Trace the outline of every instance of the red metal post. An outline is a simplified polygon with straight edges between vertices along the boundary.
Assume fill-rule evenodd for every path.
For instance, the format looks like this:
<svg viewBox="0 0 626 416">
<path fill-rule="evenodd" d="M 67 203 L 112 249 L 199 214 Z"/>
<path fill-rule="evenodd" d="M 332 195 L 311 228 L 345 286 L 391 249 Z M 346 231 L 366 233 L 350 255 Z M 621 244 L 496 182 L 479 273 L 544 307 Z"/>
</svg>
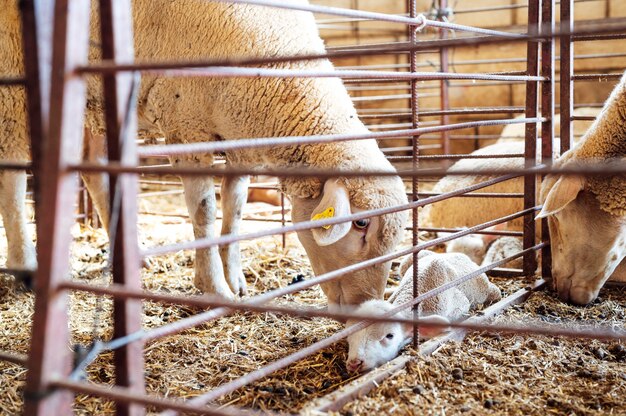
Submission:
<svg viewBox="0 0 626 416">
<path fill-rule="evenodd" d="M 449 117 L 446 113 L 449 108 L 449 80 L 440 80 L 440 101 L 442 113 L 441 120 L 441 125 L 447 125 L 449 122 Z M 440 71 L 446 73 L 449 69 L 449 59 L 448 48 L 442 48 L 440 51 Z M 443 154 L 449 154 L 450 150 L 449 131 L 442 131 L 441 136 L 442 150 Z M 448 0 L 439 0 L 439 13 L 443 13 L 447 8 L 448 4 Z M 444 40 L 448 39 L 448 29 L 440 29 L 440 39 Z M 440 20 L 444 21 L 445 17 L 443 15 Z"/>
<path fill-rule="evenodd" d="M 555 68 L 556 64 L 555 55 L 555 37 L 544 41 L 541 46 L 541 75 L 546 79 L 541 84 L 542 104 L 541 102 L 542 117 L 546 119 L 542 124 L 542 163 L 548 164 L 553 160 L 554 130 L 554 126 L 555 104 L 554 100 L 555 92 Z M 542 5 L 542 30 L 554 33 L 556 27 L 554 9 L 555 11 L 555 0 L 543 0 Z M 547 244 L 542 250 L 542 277 L 546 277 L 550 276 L 551 270 L 551 255 L 550 248 Z M 548 219 L 541 219 L 541 225 L 542 241 L 549 241 Z"/>
<path fill-rule="evenodd" d="M 537 127 L 537 123 L 526 124 L 525 137 L 525 158 L 528 164 L 536 165 Z M 538 91 L 538 85 L 536 81 L 527 81 L 526 86 L 526 117 L 533 118 L 537 117 Z M 539 56 L 538 51 L 539 43 L 535 41 L 529 41 L 527 48 L 527 75 L 532 76 L 537 76 L 539 71 Z M 528 209 L 536 205 L 536 180 L 535 176 L 524 176 L 524 209 Z M 539 27 L 540 19 L 539 8 L 540 0 L 530 0 L 528 6 L 528 29 L 529 35 L 533 35 L 537 33 Z M 535 245 L 535 227 L 534 214 L 525 215 L 523 225 L 524 236 L 523 239 L 523 248 L 526 249 Z M 536 268 L 536 260 L 535 253 L 528 252 L 523 259 L 523 268 L 525 273 L 529 275 L 534 273 Z"/>
<path fill-rule="evenodd" d="M 67 171 L 67 166 L 80 160 L 83 131 L 83 114 L 85 107 L 85 84 L 82 79 L 70 75 L 75 66 L 87 64 L 88 51 L 90 0 L 59 0 L 54 3 L 54 19 L 52 13 L 52 2 L 40 2 L 37 19 L 45 29 L 54 20 L 53 38 L 40 38 L 40 47 L 52 50 L 52 65 L 48 131 L 46 151 L 41 153 L 40 195 L 38 212 L 46 215 L 38 218 L 38 268 L 35 281 L 35 303 L 27 380 L 24 397 L 25 401 L 24 411 L 26 415 L 71 415 L 73 394 L 65 390 L 50 390 L 49 385 L 55 379 L 69 374 L 71 363 L 67 314 L 67 293 L 58 289 L 59 285 L 66 280 L 69 270 L 69 246 L 71 239 L 70 229 L 74 221 L 73 210 L 77 189 L 76 174 Z M 42 120 L 47 120 L 44 106 Z M 50 72 L 45 66 L 42 71 Z"/>
<path fill-rule="evenodd" d="M 112 251 L 113 281 L 129 288 L 142 289 L 139 271 L 141 262 L 137 237 L 137 208 L 138 178 L 136 174 L 110 175 L 111 239 L 114 245 Z M 119 162 L 123 165 L 136 166 L 138 162 L 136 139 L 137 124 L 136 113 L 136 93 L 139 86 L 139 74 L 131 73 L 106 74 L 103 78 L 108 152 L 109 160 Z M 134 58 L 132 28 L 132 10 L 130 1 L 114 0 L 100 0 L 102 51 L 103 58 L 122 63 L 132 63 Z M 128 387 L 131 392 L 141 394 L 145 392 L 144 375 L 143 342 L 139 339 L 126 345 L 115 351 L 116 385 Z M 114 339 L 139 331 L 141 327 L 142 301 L 134 299 L 114 299 Z M 138 416 L 145 414 L 145 408 L 139 404 L 128 402 L 118 402 L 116 406 L 117 414 Z"/>
<path fill-rule="evenodd" d="M 560 124 L 560 154 L 570 149 L 572 139 L 572 129 L 573 97 L 573 81 L 572 79 L 574 62 L 572 35 L 560 37 Z M 561 0 L 560 7 L 560 28 L 561 32 L 572 33 L 574 28 L 573 3 L 571 0 Z"/>
<path fill-rule="evenodd" d="M 413 79 L 410 82 L 410 104 L 412 128 L 415 129 L 419 127 L 419 115 L 418 117 L 419 105 L 417 91 L 417 80 Z M 418 264 L 418 253 L 417 251 L 412 254 L 413 270 L 413 298 L 419 296 Z M 419 169 L 419 135 L 412 135 L 412 166 L 413 170 Z M 418 245 L 418 229 L 419 225 L 418 214 L 418 208 L 412 209 L 412 244 L 414 247 Z M 419 178 L 416 176 L 412 176 L 412 201 L 417 201 L 419 197 Z M 410 67 L 410 72 L 416 72 L 417 66 L 417 53 L 412 51 L 409 55 Z M 414 19 L 417 15 L 417 4 L 416 0 L 409 0 L 408 8 L 410 17 Z M 416 26 L 408 26 L 410 44 L 417 44 Z M 419 327 L 415 324 L 413 334 L 413 348 L 419 348 Z M 413 315 L 417 319 L 419 303 L 413 306 Z"/>
</svg>

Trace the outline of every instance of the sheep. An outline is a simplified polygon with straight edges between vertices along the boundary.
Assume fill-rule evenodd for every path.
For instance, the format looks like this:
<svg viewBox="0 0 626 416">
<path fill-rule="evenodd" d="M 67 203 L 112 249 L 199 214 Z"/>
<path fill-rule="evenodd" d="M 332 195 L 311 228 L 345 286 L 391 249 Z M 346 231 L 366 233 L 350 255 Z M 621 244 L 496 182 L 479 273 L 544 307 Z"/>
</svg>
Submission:
<svg viewBox="0 0 626 416">
<path fill-rule="evenodd" d="M 537 218 L 547 218 L 551 242 L 553 283 L 560 299 L 584 306 L 596 299 L 599 291 L 608 279 L 626 281 L 626 180 L 622 174 L 609 177 L 588 177 L 551 174 L 542 183 L 540 195 L 543 207 Z M 626 161 L 626 72 L 606 102 L 601 112 L 579 143 L 560 157 L 555 163 L 555 167 L 564 168 L 582 166 L 590 162 Z"/>
<path fill-rule="evenodd" d="M 488 247 L 480 265 L 483 267 L 504 259 L 516 254 L 523 250 L 522 240 L 520 238 L 507 236 L 503 236 L 494 240 Z M 501 267 L 522 269 L 523 265 L 523 259 L 521 256 L 502 265 Z M 487 272 L 488 276 L 491 273 Z"/>
<path fill-rule="evenodd" d="M 422 222 L 425 226 L 436 227 L 462 226 L 469 227 L 476 225 L 517 212 L 523 209 L 523 201 L 519 198 L 452 198 L 425 207 L 421 213 Z M 502 132 L 501 137 L 494 143 L 473 152 L 474 155 L 500 154 L 524 154 L 525 124 L 512 124 L 506 126 Z M 450 167 L 449 171 L 470 170 L 480 171 L 490 169 L 523 168 L 524 164 L 523 158 L 507 158 L 505 159 L 464 159 L 460 160 Z M 491 175 L 457 175 L 444 177 L 438 181 L 433 190 L 434 192 L 443 193 L 469 186 L 491 179 Z M 524 180 L 520 177 L 496 184 L 475 192 L 479 193 L 490 192 L 503 193 L 524 193 Z M 575 121 L 573 130 L 575 143 L 584 130 L 590 123 L 586 121 Z M 573 115 L 580 116 L 597 115 L 598 109 L 583 107 L 574 110 Z M 523 218 L 518 218 L 507 223 L 506 229 L 520 231 L 523 225 Z M 560 123 L 559 118 L 555 117 L 555 129 L 559 129 Z"/>
<path fill-rule="evenodd" d="M 397 323 L 375 323 L 348 336 L 349 351 L 346 366 L 349 372 L 365 371 L 382 364 L 394 358 L 412 337 L 413 326 Z M 477 277 L 448 290 L 437 296 L 426 300 L 419 305 L 420 316 L 429 318 L 430 322 L 443 324 L 458 320 L 468 313 L 471 307 L 478 304 L 495 302 L 501 298 L 501 291 L 487 279 L 484 273 Z M 424 250 L 419 253 L 418 279 L 420 279 L 422 291 L 430 290 L 477 270 L 478 266 L 462 253 L 435 253 Z M 400 268 L 406 270 L 399 286 L 388 301 L 378 300 L 370 300 L 362 304 L 356 309 L 356 313 L 367 315 L 381 315 L 412 299 L 412 284 L 413 270 L 410 260 Z M 442 332 L 440 328 L 423 328 L 419 330 L 422 337 L 429 338 Z M 413 316 L 410 309 L 399 312 L 396 316 L 409 319 Z M 356 324 L 359 320 L 348 320 L 347 327 Z"/>
<path fill-rule="evenodd" d="M 165 137 L 167 144 L 261 137 L 369 133 L 360 120 L 344 85 L 339 78 L 177 78 L 146 74 L 142 79 L 138 94 L 138 116 L 141 137 Z M 193 0 L 185 2 L 135 0 L 133 6 L 136 60 L 188 60 L 321 54 L 326 52 L 312 14 L 264 7 Z M 307 221 L 334 210 L 334 217 L 407 203 L 403 182 L 396 176 L 322 180 L 316 177 L 283 179 L 280 186 L 292 202 L 293 222 Z M 308 255 L 314 272 L 318 275 L 391 252 L 401 238 L 408 213 L 400 212 L 297 233 Z M 263 166 L 281 169 L 300 167 L 322 169 L 396 172 L 378 147 L 374 139 L 361 141 L 282 146 L 226 152 L 227 165 L 244 168 Z M 242 271 L 238 244 L 196 250 L 194 284 L 199 290 L 230 299 L 245 292 L 246 283 Z M 390 264 L 384 263 L 346 274 L 342 280 L 321 284 L 331 306 L 360 303 L 368 299 L 382 299 Z M 213 177 L 182 177 L 186 202 L 196 238 L 212 238 L 216 214 L 216 197 Z M 222 184 L 223 220 L 221 234 L 237 234 L 248 183 L 248 177 L 225 177 Z M 100 79 L 88 78 L 86 123 L 92 141 L 105 134 Z M 333 65 L 326 59 L 267 65 L 279 69 L 333 70 Z M 171 157 L 174 167 L 213 165 L 213 154 L 190 154 Z M 90 61 L 99 59 L 98 22 L 92 18 Z M 3 31 L 0 36 L 18 37 L 19 32 L 15 23 L 10 32 Z M 19 42 L 11 47 L 11 54 L 19 54 Z M 10 0 L 7 8 L 16 10 L 16 0 Z M 101 181 L 100 191 L 106 192 L 106 181 Z M 8 134 L 0 138 L 6 144 Z M 19 142 L 27 142 L 23 134 Z M 303 0 L 293 2 L 306 5 Z"/>
<path fill-rule="evenodd" d="M 525 129 L 526 125 L 522 123 L 505 125 L 498 139 L 481 140 L 482 147 L 497 143 L 505 143 L 513 141 L 524 141 L 525 137 Z M 573 122 L 572 131 L 574 142 L 577 142 L 590 126 L 591 121 L 585 120 L 577 120 Z M 599 108 L 589 107 L 580 107 L 573 110 L 572 116 L 578 116 L 595 117 L 599 114 L 600 110 Z M 555 132 L 560 132 L 560 114 L 555 114 L 553 123 Z M 526 116 L 522 114 L 514 118 L 518 119 L 525 118 Z"/>
</svg>

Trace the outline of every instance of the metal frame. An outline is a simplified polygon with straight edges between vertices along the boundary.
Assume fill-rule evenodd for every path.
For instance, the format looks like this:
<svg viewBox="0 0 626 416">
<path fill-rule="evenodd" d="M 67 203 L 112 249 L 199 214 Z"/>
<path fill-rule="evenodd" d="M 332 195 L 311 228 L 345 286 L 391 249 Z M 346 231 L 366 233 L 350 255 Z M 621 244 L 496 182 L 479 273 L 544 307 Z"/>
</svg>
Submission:
<svg viewBox="0 0 626 416">
<path fill-rule="evenodd" d="M 176 412 L 228 415 L 241 413 L 238 408 L 206 406 L 211 401 L 289 365 L 374 322 L 402 321 L 425 327 L 435 324 L 395 318 L 395 314 L 489 270 L 494 270 L 514 258 L 523 257 L 523 270 L 499 269 L 502 274 L 512 276 L 532 274 L 536 268 L 535 251 L 543 251 L 542 275 L 549 276 L 549 244 L 544 223 L 542 243 L 536 242 L 534 214 L 539 209 L 535 195 L 538 176 L 551 172 L 606 175 L 626 171 L 626 166 L 590 166 L 583 169 L 556 170 L 551 167 L 554 140 L 555 38 L 561 38 L 561 111 L 565 121 L 561 126 L 561 153 L 570 144 L 573 101 L 572 87 L 574 80 L 613 79 L 619 74 L 573 74 L 573 41 L 624 38 L 626 21 L 573 29 L 573 0 L 561 0 L 561 31 L 555 31 L 554 0 L 530 0 L 528 34 L 480 29 L 429 19 L 417 13 L 415 0 L 408 0 L 409 17 L 317 6 L 297 6 L 301 9 L 359 19 L 371 19 L 405 24 L 409 32 L 409 42 L 333 50 L 323 55 L 229 61 L 133 63 L 130 1 L 100 0 L 103 62 L 87 65 L 90 0 L 24 0 L 23 4 L 26 77 L 0 80 L 0 87 L 27 85 L 38 225 L 39 248 L 33 338 L 29 357 L 0 352 L 0 359 L 29 366 L 24 406 L 26 414 L 71 414 L 73 392 L 98 395 L 115 400 L 119 414 L 142 415 L 147 404 Z M 411 155 L 398 160 L 411 160 L 412 170 L 398 172 L 412 181 L 411 201 L 406 205 L 364 212 L 340 218 L 286 225 L 283 204 L 281 227 L 243 235 L 231 235 L 139 251 L 136 229 L 138 175 L 143 174 L 221 175 L 262 174 L 283 177 L 316 175 L 320 177 L 390 175 L 386 172 L 317 171 L 309 169 L 278 170 L 234 169 L 176 169 L 168 167 L 137 167 L 139 158 L 195 152 L 212 152 L 240 148 L 401 137 L 412 138 Z M 341 77 L 352 83 L 409 81 L 409 112 L 400 115 L 411 120 L 409 129 L 376 132 L 371 134 L 248 139 L 230 142 L 137 148 L 134 138 L 136 127 L 135 98 L 138 71 L 170 76 Z M 238 304 L 207 297 L 178 297 L 141 291 L 138 271 L 142 256 L 155 256 L 182 249 L 206 247 L 355 220 L 402 210 L 413 210 L 413 246 L 248 299 Z M 187 402 L 150 397 L 144 391 L 142 343 L 233 313 L 238 310 L 269 311 L 293 315 L 364 319 L 364 321 Z M 381 317 L 267 306 L 269 300 L 341 277 L 347 273 L 413 253 L 414 269 L 414 299 Z M 450 154 L 449 141 L 456 138 L 448 133 L 459 128 L 526 123 L 526 168 L 483 172 L 500 176 L 473 186 L 443 194 L 419 192 L 419 182 L 425 176 L 446 175 L 445 169 L 420 169 L 420 160 L 450 161 L 468 156 Z M 71 217 L 67 214 L 78 190 L 76 172 L 108 172 L 111 176 L 111 219 L 113 284 L 104 288 L 67 280 Z M 523 236 L 524 250 L 438 288 L 420 294 L 417 278 L 417 252 L 471 233 Z M 421 244 L 417 238 L 417 208 L 452 197 L 473 197 L 476 190 L 524 175 L 524 194 L 488 194 L 494 197 L 524 198 L 524 210 L 468 229 L 431 229 L 453 233 Z M 72 369 L 67 322 L 67 291 L 71 289 L 114 296 L 114 340 L 96 344 L 80 365 Z M 526 73 L 462 74 L 447 72 L 449 47 L 522 41 L 528 44 Z M 109 163 L 106 167 L 86 164 L 74 153 L 81 147 L 86 88 L 83 75 L 96 73 L 104 77 Z M 505 81 L 526 83 L 525 107 L 449 109 L 449 80 Z M 263 70 L 243 67 L 252 64 L 391 53 L 410 53 L 409 73 L 363 70 L 311 71 Z M 468 330 L 479 330 L 626 340 L 625 331 L 577 330 L 572 328 L 484 324 L 484 317 L 450 325 L 456 329 L 450 337 L 423 344 L 420 351 L 431 352 L 438 343 L 462 336 Z M 208 311 L 149 331 L 140 328 L 141 299 L 213 307 Z M 113 389 L 81 383 L 82 370 L 104 350 L 115 350 L 116 385 Z M 422 115 L 441 117 L 441 126 L 419 127 L 418 119 L 419 80 L 439 81 L 441 109 L 422 111 Z M 455 114 L 523 113 L 527 116 L 520 120 L 490 120 L 448 124 L 448 116 Z M 419 52 L 436 49 L 440 54 L 440 73 L 416 72 Z M 420 137 L 440 132 L 442 155 L 420 155 Z M 545 284 L 541 279 L 534 287 L 517 293 L 488 309 L 494 315 Z M 524 233 L 485 230 L 492 226 L 523 216 Z M 438 40 L 417 42 L 416 28 L 431 27 L 441 29 Z M 364 388 L 371 378 L 365 377 L 356 389 L 316 409 L 332 409 Z M 231 2 L 294 8 L 274 0 L 223 0 Z M 482 36 L 448 39 L 445 30 L 465 31 Z M 403 356 L 375 378 L 385 378 L 407 361 Z M 537 124 L 541 122 L 541 162 L 537 160 Z M 1 164 L 2 168 L 24 169 L 27 165 Z M 439 0 L 439 7 L 446 8 L 446 0 Z M 539 94 L 542 114 L 538 118 Z M 496 155 L 492 158 L 521 155 Z M 43 217 L 41 206 L 48 207 Z"/>
</svg>

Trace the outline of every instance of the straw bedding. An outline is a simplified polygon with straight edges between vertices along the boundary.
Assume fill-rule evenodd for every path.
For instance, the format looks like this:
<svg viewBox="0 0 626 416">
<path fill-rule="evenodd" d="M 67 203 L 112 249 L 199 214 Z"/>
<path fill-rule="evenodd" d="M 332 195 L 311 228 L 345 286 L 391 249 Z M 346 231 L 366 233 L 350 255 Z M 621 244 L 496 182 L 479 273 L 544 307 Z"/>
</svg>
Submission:
<svg viewBox="0 0 626 416">
<path fill-rule="evenodd" d="M 482 414 L 486 400 L 492 400 L 492 411 L 505 413 L 588 412 L 594 406 L 618 414 L 617 399 L 626 392 L 623 370 L 625 364 L 619 361 L 615 345 L 596 342 L 553 340 L 547 338 L 495 337 L 474 335 L 461 344 L 445 346 L 432 357 L 411 363 L 407 370 L 385 382 L 367 398 L 356 401 L 342 410 L 343 414 L 400 413 L 456 413 L 467 410 L 471 414 Z M 342 326 L 332 320 L 292 318 L 271 314 L 238 313 L 151 343 L 145 349 L 147 390 L 150 394 L 189 398 L 243 375 L 335 333 Z M 346 344 L 339 343 L 272 375 L 219 399 L 219 404 L 295 413 L 312 399 L 327 394 L 354 378 L 345 372 Z M 304 252 L 292 234 L 283 250 L 278 236 L 243 243 L 243 264 L 251 295 L 287 285 L 300 274 L 309 279 L 311 272 Z M 623 326 L 626 301 L 625 293 L 612 290 L 603 294 L 603 300 L 589 308 L 568 307 L 543 294 L 538 294 L 525 305 L 509 312 L 500 319 L 519 320 L 538 316 L 547 321 L 587 322 L 597 319 Z M 33 304 L 32 295 L 9 277 L 2 277 L 0 301 L 0 350 L 27 353 Z M 146 290 L 183 295 L 198 294 L 193 285 L 193 255 L 189 250 L 153 259 L 149 269 L 143 269 L 143 285 Z M 73 293 L 71 297 L 71 344 L 88 345 L 95 335 L 106 340 L 111 336 L 110 302 L 84 293 Z M 72 248 L 72 278 L 101 285 L 107 281 L 102 271 L 108 246 L 104 231 L 77 226 L 73 230 L 75 241 Z M 192 238 L 191 226 L 183 218 L 145 215 L 140 218 L 140 239 L 148 247 Z M 19 366 L 0 361 L 0 414 L 20 414 L 22 406 L 21 394 L 26 372 Z M 201 312 L 200 308 L 144 302 L 144 328 L 153 328 Z M 81 395 L 76 398 L 76 414 L 114 414 L 114 405 L 106 400 Z M 89 380 L 99 383 L 113 383 L 112 353 L 105 353 L 87 369 Z M 141 199 L 141 209 L 145 211 L 182 213 L 182 196 Z M 318 287 L 277 300 L 282 305 L 324 306 L 326 300 Z M 524 285 L 523 281 L 513 282 L 498 278 L 497 282 L 508 295 Z M 247 222 L 244 233 L 277 224 Z M 450 373 L 457 368 L 463 369 L 463 380 L 455 380 Z M 604 351 L 604 359 L 594 357 L 594 348 Z M 6 247 L 0 247 L 0 253 L 6 253 Z"/>
<path fill-rule="evenodd" d="M 457 414 L 480 415 L 486 414 L 523 415 L 565 414 L 574 415 L 601 414 L 626 414 L 624 399 L 626 392 L 626 348 L 622 343 L 543 337 L 528 337 L 500 334 L 486 335 L 472 334 L 461 343 L 443 345 L 433 356 L 412 360 L 405 370 L 386 380 L 366 397 L 357 400 L 345 406 L 340 413 L 344 415 L 369 414 L 393 414 L 402 415 L 415 414 L 434 415 Z M 565 305 L 548 293 L 538 291 L 524 304 L 512 308 L 496 319 L 498 323 L 539 321 L 547 324 L 591 327 L 601 324 L 623 329 L 626 316 L 626 291 L 622 289 L 604 289 L 601 293 L 602 299 L 585 308 Z"/>
</svg>

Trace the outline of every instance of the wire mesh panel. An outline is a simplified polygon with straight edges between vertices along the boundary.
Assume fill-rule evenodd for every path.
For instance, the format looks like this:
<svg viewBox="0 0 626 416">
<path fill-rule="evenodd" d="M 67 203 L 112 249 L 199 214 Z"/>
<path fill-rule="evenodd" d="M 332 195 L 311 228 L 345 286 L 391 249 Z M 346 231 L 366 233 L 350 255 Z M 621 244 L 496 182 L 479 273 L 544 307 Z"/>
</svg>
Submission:
<svg viewBox="0 0 626 416">
<path fill-rule="evenodd" d="M 622 75 L 614 68 L 596 63 L 625 57 L 623 52 L 573 54 L 573 43 L 623 39 L 626 24 L 620 18 L 573 26 L 575 2 L 546 0 L 475 8 L 441 0 L 424 5 L 414 0 L 393 11 L 372 11 L 355 0 L 342 5 L 266 0 L 227 0 L 201 3 L 227 27 L 211 31 L 222 36 L 210 52 L 194 53 L 194 45 L 216 40 L 198 38 L 196 32 L 168 33 L 167 24 L 197 21 L 199 3 L 178 4 L 164 12 L 128 2 L 102 0 L 91 12 L 91 21 L 99 21 L 99 37 L 90 40 L 90 1 L 55 0 L 54 9 L 38 9 L 25 1 L 24 21 L 44 32 L 37 40 L 24 33 L 25 50 L 51 52 L 51 62 L 26 53 L 26 76 L 3 79 L 0 89 L 26 84 L 29 91 L 39 253 L 35 287 L 35 310 L 29 356 L 1 352 L 0 358 L 29 367 L 24 399 L 26 414 L 69 414 L 74 393 L 112 401 L 118 414 L 144 414 L 146 409 L 174 413 L 240 414 L 239 396 L 252 389 L 285 396 L 298 389 L 258 383 L 317 354 L 362 330 L 387 322 L 409 326 L 414 348 L 426 356 L 451 339 L 461 340 L 470 331 L 625 340 L 623 329 L 488 321 L 546 287 L 554 270 L 557 294 L 575 303 L 581 294 L 565 288 L 559 259 L 551 259 L 548 219 L 534 219 L 543 210 L 538 195 L 542 178 L 548 174 L 621 181 L 623 156 L 577 165 L 552 163 L 577 140 L 575 123 L 596 120 L 596 115 L 578 114 L 578 104 L 597 108 Z M 178 354 L 180 385 L 203 378 L 189 362 L 206 327 L 232 337 L 256 319 L 272 320 L 278 315 L 324 325 L 330 330 L 304 343 L 295 323 L 290 334 L 257 328 L 266 349 L 290 342 L 290 350 L 247 366 L 250 354 L 234 345 L 256 346 L 250 335 L 240 334 L 225 351 L 217 342 L 206 358 L 216 383 L 194 385 L 192 392 L 159 387 L 152 352 L 191 340 Z M 68 278 L 77 173 L 99 177 L 106 197 L 93 203 L 106 215 L 109 260 L 88 274 L 99 276 L 97 283 Z M 521 285 L 470 319 L 441 322 L 419 316 L 418 309 L 487 276 Z M 470 238 L 485 244 L 502 237 L 515 241 L 517 249 L 475 262 L 473 270 L 434 285 L 419 277 L 428 251 L 441 251 Z M 151 197 L 179 197 L 181 176 L 193 237 L 168 236 L 164 244 L 140 245 L 142 217 L 185 218 L 185 212 L 163 213 L 143 202 Z M 403 355 L 344 389 L 337 388 L 355 378 L 345 371 L 341 381 L 298 396 L 300 402 L 330 394 L 307 408 L 318 411 L 336 410 L 413 360 Z M 255 287 L 271 273 L 243 272 L 240 248 L 260 240 L 259 254 L 272 236 L 282 236 L 281 253 L 265 261 L 288 276 L 270 286 Z M 383 299 L 391 265 L 398 276 L 409 266 L 410 295 L 379 314 L 357 312 L 364 301 Z M 280 187 L 292 202 L 287 206 L 281 193 L 279 208 L 244 209 L 250 175 L 273 178 L 254 187 L 273 192 Z M 89 300 L 92 332 L 79 339 L 70 331 L 67 311 L 80 295 Z M 142 262 L 146 269 L 185 270 L 186 289 L 141 278 Z M 304 277 L 301 265 L 285 266 L 292 246 L 285 235 L 298 234 L 313 269 Z M 88 143 L 106 134 L 107 147 L 102 159 L 82 160 L 83 135 Z M 113 372 L 103 384 L 83 381 L 113 353 Z M 613 81 L 600 92 L 577 90 L 575 85 L 597 79 Z M 232 369 L 219 360 L 236 354 L 243 372 L 226 376 Z M 505 50 L 494 58 L 477 55 L 480 48 Z M 430 341 L 420 342 L 420 333 L 448 331 Z M 168 51 L 151 41 L 157 38 L 165 45 L 192 42 Z M 181 264 L 166 264 L 164 259 L 182 256 Z M 24 169 L 30 164 L 4 164 L 3 168 Z M 284 408 L 254 405 L 264 413 Z M 557 40 L 560 52 L 560 73 L 557 78 Z M 506 21 L 501 25 L 490 24 L 496 15 Z M 215 235 L 216 220 L 221 220 L 221 236 Z M 369 369 L 362 359 L 353 370 Z M 352 323 L 343 328 L 329 320 Z M 86 344 L 70 352 L 69 344 Z M 244 320 L 235 327 L 228 320 Z"/>
</svg>

